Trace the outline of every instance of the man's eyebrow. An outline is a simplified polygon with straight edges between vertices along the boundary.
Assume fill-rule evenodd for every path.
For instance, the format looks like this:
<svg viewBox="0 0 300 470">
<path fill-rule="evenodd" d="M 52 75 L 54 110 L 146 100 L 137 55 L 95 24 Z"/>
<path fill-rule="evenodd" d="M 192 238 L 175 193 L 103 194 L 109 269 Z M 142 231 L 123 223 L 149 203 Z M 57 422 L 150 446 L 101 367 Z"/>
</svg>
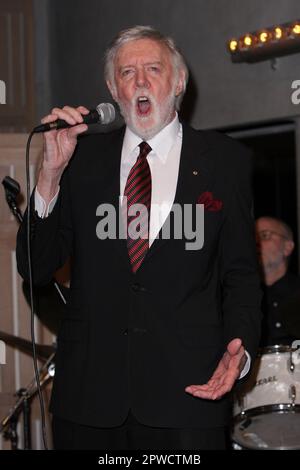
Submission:
<svg viewBox="0 0 300 470">
<path fill-rule="evenodd" d="M 147 66 L 152 65 L 162 65 L 162 62 L 160 61 L 153 61 L 143 64 Z"/>
<path fill-rule="evenodd" d="M 164 62 L 156 60 L 158 61 L 145 62 L 147 63 L 143 64 L 144 66 L 157 65 L 163 65 L 163 63 Z M 126 64 L 128 65 L 123 65 L 119 66 L 119 70 L 121 70 L 125 68 L 134 68 L 137 66 L 133 64 Z"/>
</svg>

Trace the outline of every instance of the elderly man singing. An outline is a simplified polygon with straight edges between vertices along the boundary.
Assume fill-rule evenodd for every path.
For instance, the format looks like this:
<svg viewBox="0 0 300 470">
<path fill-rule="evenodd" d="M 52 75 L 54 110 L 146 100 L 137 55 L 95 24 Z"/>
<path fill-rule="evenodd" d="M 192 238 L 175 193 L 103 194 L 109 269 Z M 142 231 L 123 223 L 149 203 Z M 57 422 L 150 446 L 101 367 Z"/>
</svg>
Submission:
<svg viewBox="0 0 300 470">
<path fill-rule="evenodd" d="M 58 449 L 225 449 L 225 428 L 230 418 L 230 392 L 236 381 L 248 372 L 251 361 L 255 356 L 260 334 L 260 294 L 257 270 L 253 220 L 251 215 L 250 152 L 229 138 L 214 132 L 197 131 L 180 121 L 177 113 L 188 77 L 187 67 L 173 40 L 148 26 L 137 26 L 122 32 L 115 38 L 106 54 L 105 76 L 108 87 L 125 120 L 126 126 L 110 133 L 85 135 L 87 127 L 82 118 L 90 112 L 84 106 L 55 108 L 41 121 L 48 124 L 63 118 L 71 127 L 44 133 L 44 158 L 31 202 L 32 218 L 32 255 L 34 283 L 45 284 L 70 255 L 72 264 L 70 298 L 58 337 L 56 368 L 51 405 L 54 445 Z M 26 216 L 18 234 L 17 258 L 20 274 L 27 279 Z M 105 220 L 103 208 L 115 208 L 116 224 L 124 229 L 100 234 L 99 221 Z M 196 223 L 195 239 L 202 230 L 203 242 L 192 244 L 187 224 L 197 222 L 198 208 L 203 217 L 200 225 Z"/>
</svg>

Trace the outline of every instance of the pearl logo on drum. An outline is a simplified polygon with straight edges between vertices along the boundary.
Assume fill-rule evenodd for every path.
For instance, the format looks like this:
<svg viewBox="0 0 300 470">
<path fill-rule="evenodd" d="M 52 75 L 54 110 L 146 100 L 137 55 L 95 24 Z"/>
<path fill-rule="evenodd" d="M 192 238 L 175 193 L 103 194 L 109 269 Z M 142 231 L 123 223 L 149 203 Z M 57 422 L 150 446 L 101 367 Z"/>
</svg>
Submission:
<svg viewBox="0 0 300 470">
<path fill-rule="evenodd" d="M 263 385 L 269 383 L 275 382 L 277 381 L 277 377 L 275 376 L 271 376 L 269 377 L 260 379 L 256 381 L 255 386 L 258 386 Z"/>
</svg>

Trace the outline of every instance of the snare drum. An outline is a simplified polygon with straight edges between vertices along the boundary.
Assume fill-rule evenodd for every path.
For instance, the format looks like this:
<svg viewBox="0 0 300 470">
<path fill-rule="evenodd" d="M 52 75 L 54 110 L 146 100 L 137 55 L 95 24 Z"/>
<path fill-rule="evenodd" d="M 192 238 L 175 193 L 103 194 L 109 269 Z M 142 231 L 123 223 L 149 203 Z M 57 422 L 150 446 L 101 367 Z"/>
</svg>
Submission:
<svg viewBox="0 0 300 470">
<path fill-rule="evenodd" d="M 233 441 L 243 448 L 250 449 L 300 449 L 300 349 L 294 350 L 288 346 L 271 346 L 262 350 L 255 361 L 249 378 L 237 395 L 234 405 L 234 416 Z"/>
</svg>

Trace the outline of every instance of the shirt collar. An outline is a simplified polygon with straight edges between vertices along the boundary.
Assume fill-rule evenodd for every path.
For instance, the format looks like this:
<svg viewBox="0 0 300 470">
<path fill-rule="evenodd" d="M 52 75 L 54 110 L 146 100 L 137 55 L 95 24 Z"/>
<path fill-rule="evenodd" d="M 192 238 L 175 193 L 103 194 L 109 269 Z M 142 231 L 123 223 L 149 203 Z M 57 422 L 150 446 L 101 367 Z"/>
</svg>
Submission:
<svg viewBox="0 0 300 470">
<path fill-rule="evenodd" d="M 174 119 L 157 134 L 147 142 L 151 147 L 154 152 L 163 163 L 165 163 L 170 150 L 175 141 L 180 129 L 180 125 L 177 112 Z M 124 157 L 129 159 L 132 154 L 136 149 L 141 142 L 141 138 L 138 136 L 127 126 L 124 138 L 123 147 Z"/>
</svg>

